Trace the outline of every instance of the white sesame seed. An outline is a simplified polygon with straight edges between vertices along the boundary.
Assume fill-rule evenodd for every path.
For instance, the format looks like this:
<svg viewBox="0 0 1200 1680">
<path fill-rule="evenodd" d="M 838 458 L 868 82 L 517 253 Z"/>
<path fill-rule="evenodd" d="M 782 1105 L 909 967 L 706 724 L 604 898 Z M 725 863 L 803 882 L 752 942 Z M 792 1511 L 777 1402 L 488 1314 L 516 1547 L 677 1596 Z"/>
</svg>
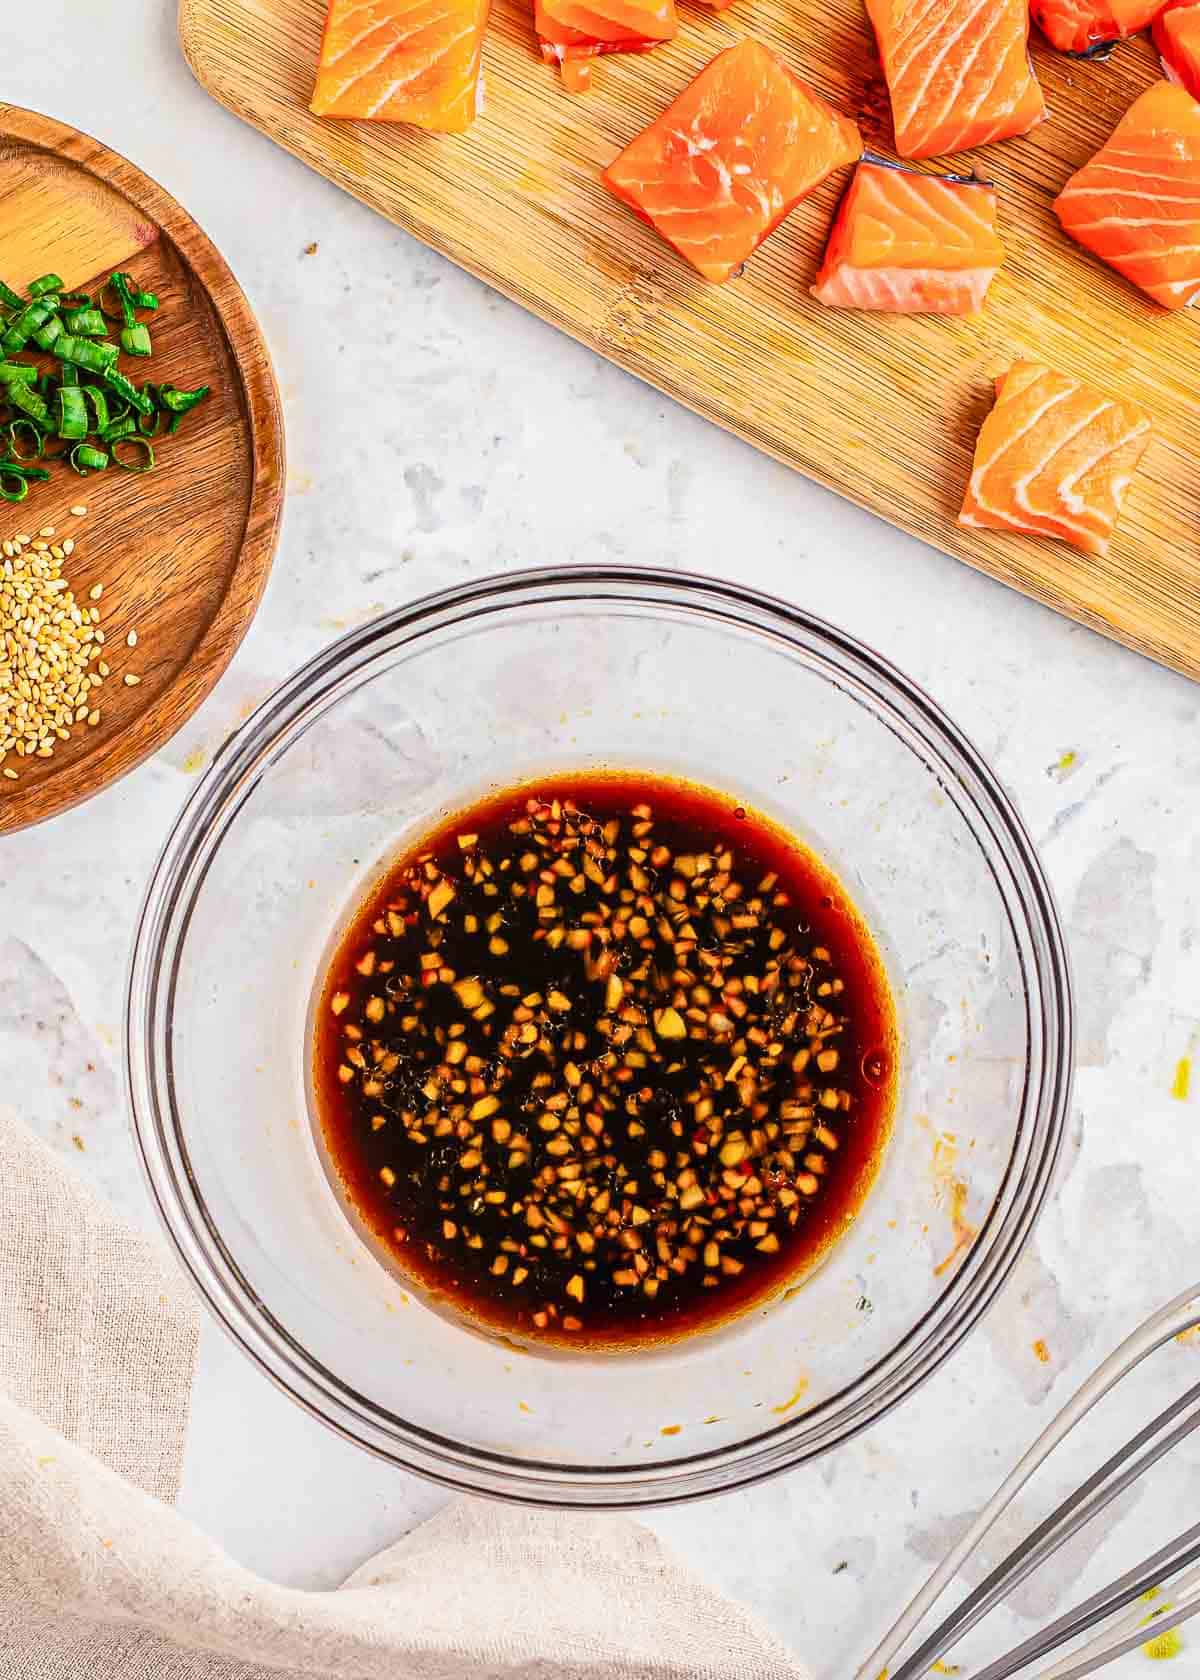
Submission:
<svg viewBox="0 0 1200 1680">
<path fill-rule="evenodd" d="M 64 556 L 69 556 L 74 550 L 75 544 L 73 539 L 67 538 L 61 546 Z"/>
<path fill-rule="evenodd" d="M 54 536 L 56 530 L 51 526 L 43 527 L 39 532 L 39 537 L 48 539 Z"/>
<path fill-rule="evenodd" d="M 58 741 L 69 741 L 71 729 L 89 715 L 87 662 L 94 656 L 93 633 L 61 572 L 63 552 L 49 551 L 41 538 L 26 551 L 30 538 L 23 533 L 0 541 L 0 696 L 0 762 L 11 752 L 19 758 L 50 758 Z M 17 771 L 5 765 L 2 773 L 7 781 L 17 780 Z"/>
<path fill-rule="evenodd" d="M 126 686 L 135 686 L 140 683 L 141 677 L 133 673 L 126 673 L 124 677 L 124 682 Z"/>
<path fill-rule="evenodd" d="M 78 504 L 70 507 L 69 511 L 72 516 L 81 517 L 86 515 L 88 511 L 86 505 Z"/>
<path fill-rule="evenodd" d="M 89 599 L 93 601 L 98 601 L 101 597 L 103 593 L 103 584 L 97 583 L 89 590 Z"/>
</svg>

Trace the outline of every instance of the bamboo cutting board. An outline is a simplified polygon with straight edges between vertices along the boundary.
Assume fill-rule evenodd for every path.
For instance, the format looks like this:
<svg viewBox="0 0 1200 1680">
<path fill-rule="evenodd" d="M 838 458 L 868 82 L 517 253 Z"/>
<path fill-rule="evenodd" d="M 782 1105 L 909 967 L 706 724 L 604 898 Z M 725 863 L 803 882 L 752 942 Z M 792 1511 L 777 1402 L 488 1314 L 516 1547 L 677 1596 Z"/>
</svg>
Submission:
<svg viewBox="0 0 1200 1680">
<path fill-rule="evenodd" d="M 108 675 L 90 699 L 100 721 L 76 726 L 49 758 L 6 756 L 17 779 L 0 778 L 0 835 L 51 816 L 98 792 L 166 742 L 207 695 L 247 630 L 267 579 L 277 537 L 284 485 L 282 428 L 276 387 L 263 341 L 245 298 L 216 250 L 182 208 L 134 166 L 90 137 L 41 115 L 0 103 L 0 276 L 21 292 L 41 273 L 56 271 L 69 289 L 95 292 L 114 269 L 128 269 L 142 289 L 158 293 L 162 309 L 148 319 L 155 351 L 145 363 L 121 362 L 134 378 L 191 388 L 208 383 L 212 393 L 186 420 L 178 435 L 155 440 L 157 463 L 151 472 L 131 473 L 111 468 L 83 479 L 59 463 L 18 505 L 0 499 L 0 537 L 53 531 L 56 546 L 69 536 L 76 546 L 63 568 L 79 605 L 89 608 L 96 584 Z M 86 506 L 86 518 L 71 515 L 71 506 Z"/>
<path fill-rule="evenodd" d="M 707 286 L 598 183 L 599 170 L 719 50 L 749 33 L 766 42 L 839 108 L 859 119 L 869 148 L 892 155 L 887 99 L 860 0 L 741 0 L 725 14 L 682 0 L 680 37 L 652 53 L 599 60 L 592 93 L 572 98 L 535 53 L 528 0 L 495 0 L 485 55 L 486 109 L 465 136 L 435 136 L 396 125 L 319 121 L 307 111 L 324 12 L 323 0 L 180 0 L 181 43 L 197 78 L 215 98 L 346 190 L 547 320 L 763 450 L 922 538 L 1142 652 L 1200 678 L 1200 490 L 1195 469 L 1200 393 L 1200 326 L 1187 312 L 1169 316 L 1064 238 L 1049 207 L 1064 180 L 1101 144 L 1135 95 L 1159 73 L 1148 40 L 1124 44 L 1107 64 L 1068 60 L 1035 41 L 1034 56 L 1052 116 L 1029 136 L 954 159 L 959 171 L 972 163 L 998 185 L 1008 259 L 979 318 L 959 321 L 826 310 L 807 294 L 844 178 L 825 183 L 751 259 L 743 276 L 722 288 Z M 991 401 L 990 377 L 1020 356 L 1034 356 L 1143 404 L 1158 420 L 1158 433 L 1129 496 L 1120 534 L 1103 562 L 1041 540 L 962 530 L 955 523 L 977 428 Z"/>
</svg>

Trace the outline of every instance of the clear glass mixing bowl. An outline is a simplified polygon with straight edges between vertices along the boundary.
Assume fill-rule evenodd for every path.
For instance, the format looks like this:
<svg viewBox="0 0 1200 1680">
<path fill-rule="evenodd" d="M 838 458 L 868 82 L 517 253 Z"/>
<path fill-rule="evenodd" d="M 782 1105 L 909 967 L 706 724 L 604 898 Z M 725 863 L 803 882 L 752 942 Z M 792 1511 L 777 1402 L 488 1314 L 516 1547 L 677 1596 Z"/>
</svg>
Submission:
<svg viewBox="0 0 1200 1680">
<path fill-rule="evenodd" d="M 456 1487 L 529 1502 L 614 1507 L 675 1500 L 741 1485 L 831 1449 L 893 1407 L 961 1343 L 1010 1273 L 1046 1195 L 1064 1128 L 1072 1064 L 1069 982 L 1061 933 L 1046 881 L 1018 815 L 969 744 L 918 688 L 843 633 L 788 605 L 715 580 L 616 567 L 511 573 L 428 598 L 347 634 L 298 672 L 225 744 L 179 817 L 152 878 L 138 930 L 129 984 L 126 1041 L 131 1110 L 153 1195 L 182 1262 L 217 1318 L 260 1367 L 312 1413 L 380 1457 Z M 729 791 L 797 832 L 839 875 L 876 933 L 895 988 L 902 1038 L 898 1116 L 885 1166 L 851 1231 L 805 1286 L 718 1333 L 640 1356 L 530 1355 L 478 1335 L 420 1305 L 351 1228 L 322 1168 L 307 1105 L 307 1009 L 332 931 L 398 845 L 490 787 L 562 767 L 599 765 L 672 771 Z"/>
</svg>

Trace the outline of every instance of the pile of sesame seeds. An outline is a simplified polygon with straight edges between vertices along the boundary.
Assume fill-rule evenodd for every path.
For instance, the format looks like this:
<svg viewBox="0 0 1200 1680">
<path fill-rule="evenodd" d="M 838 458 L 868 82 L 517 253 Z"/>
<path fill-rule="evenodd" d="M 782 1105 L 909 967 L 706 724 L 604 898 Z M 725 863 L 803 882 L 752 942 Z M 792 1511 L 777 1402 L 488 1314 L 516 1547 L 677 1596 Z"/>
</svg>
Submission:
<svg viewBox="0 0 1200 1680">
<path fill-rule="evenodd" d="M 63 569 L 76 549 L 72 537 L 60 537 L 53 526 L 45 526 L 34 535 L 22 531 L 0 542 L 0 779 L 18 781 L 20 760 L 51 758 L 58 744 L 70 740 L 73 729 L 95 727 L 101 722 L 100 690 L 111 673 L 101 621 L 102 583 L 92 585 L 85 601 L 77 600 Z M 88 509 L 81 505 L 70 508 L 71 516 L 82 519 Z M 133 672 L 124 675 L 125 685 L 135 686 L 141 678 Z M 137 633 L 131 630 L 125 639 L 128 647 L 137 646 Z"/>
</svg>

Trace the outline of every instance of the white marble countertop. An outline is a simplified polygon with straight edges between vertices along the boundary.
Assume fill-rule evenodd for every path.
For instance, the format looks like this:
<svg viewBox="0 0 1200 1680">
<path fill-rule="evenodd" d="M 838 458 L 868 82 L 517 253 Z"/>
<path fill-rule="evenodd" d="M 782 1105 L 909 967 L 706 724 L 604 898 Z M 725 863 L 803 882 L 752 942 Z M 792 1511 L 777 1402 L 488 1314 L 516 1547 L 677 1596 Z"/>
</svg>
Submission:
<svg viewBox="0 0 1200 1680">
<path fill-rule="evenodd" d="M 292 668 L 346 626 L 443 584 L 535 562 L 640 561 L 717 572 L 799 601 L 872 644 L 926 687 L 968 733 L 1013 793 L 1040 847 L 1067 926 L 1078 989 L 1080 1067 L 1061 1187 L 1016 1278 L 970 1344 L 896 1414 L 831 1458 L 761 1487 L 648 1519 L 714 1581 L 748 1600 L 830 1680 L 876 1635 L 1074 1385 L 1138 1319 L 1200 1276 L 1200 1077 L 1186 1100 L 1171 1094 L 1178 1062 L 1200 1047 L 1200 690 L 885 526 L 711 427 L 505 301 L 360 206 L 209 101 L 186 71 L 166 0 L 44 0 L 2 35 L 0 96 L 88 129 L 156 177 L 189 208 L 227 257 L 258 314 L 275 360 L 288 428 L 289 488 L 283 539 L 263 608 L 232 668 L 201 712 L 155 760 L 84 808 L 0 844 L 0 1082 L 34 1125 L 135 1219 L 151 1222 L 120 1096 L 119 1012 L 128 943 L 143 884 L 173 815 L 222 736 Z M 327 1587 L 445 1497 L 411 1477 L 387 1470 L 308 1420 L 211 1327 L 205 1329 L 181 1507 L 247 1564 L 287 1583 Z M 1200 1447 L 1102 1519 L 1103 1545 L 1084 1544 L 1017 1595 L 1007 1630 L 1024 1634 L 1085 1575 L 1096 1584 L 1194 1518 L 1200 1503 Z M 1139 1416 L 1144 1390 L 1109 1411 L 1090 1440 L 1115 1443 Z M 1172 1675 L 1200 1677 L 1200 1633 L 1188 1631 Z M 341 334 L 333 352 L 310 324 L 338 299 Z M 1200 1345 L 1172 1350 L 1179 1382 L 1200 1380 Z"/>
</svg>

